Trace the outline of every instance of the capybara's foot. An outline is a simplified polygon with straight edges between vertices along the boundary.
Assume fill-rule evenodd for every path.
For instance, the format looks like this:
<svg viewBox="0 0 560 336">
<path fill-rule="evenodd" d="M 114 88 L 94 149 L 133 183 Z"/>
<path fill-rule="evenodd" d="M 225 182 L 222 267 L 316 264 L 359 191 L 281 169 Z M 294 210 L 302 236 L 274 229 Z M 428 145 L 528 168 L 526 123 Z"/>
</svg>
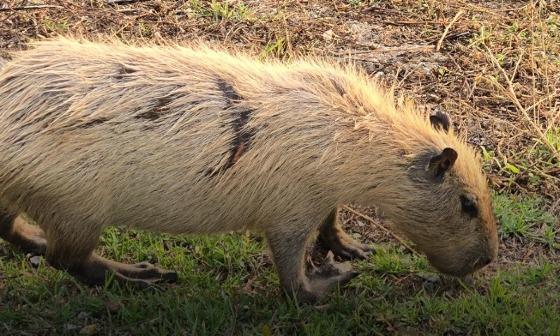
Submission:
<svg viewBox="0 0 560 336">
<path fill-rule="evenodd" d="M 145 288 L 160 283 L 169 283 L 176 282 L 178 278 L 177 273 L 173 271 L 164 270 L 146 262 L 139 263 L 130 265 L 117 262 L 103 258 L 97 255 L 93 254 L 87 261 L 78 267 L 70 271 L 76 278 L 85 283 L 91 285 L 100 285 L 104 284 L 106 280 L 112 276 L 118 281 L 124 283 L 128 283 L 141 288 Z"/>
<path fill-rule="evenodd" d="M 326 296 L 329 292 L 339 287 L 343 287 L 359 274 L 359 272 L 353 270 L 349 262 L 338 263 L 334 261 L 334 257 L 332 253 L 329 253 L 324 264 L 317 269 L 310 275 L 307 283 L 298 290 L 297 297 L 300 302 L 307 303 L 316 303 Z"/>
<path fill-rule="evenodd" d="M 375 251 L 372 248 L 353 239 L 340 227 L 336 225 L 328 225 L 322 227 L 319 237 L 319 240 L 321 244 L 330 250 L 338 257 L 344 260 L 362 259 L 366 259 L 368 255 Z"/>
<path fill-rule="evenodd" d="M 339 287 L 343 287 L 360 273 L 356 271 L 349 271 L 344 273 L 330 276 L 312 277 L 309 283 L 309 287 L 305 289 L 300 293 L 298 293 L 298 297 L 302 302 L 309 303 L 313 303 L 317 302 L 326 296 L 330 292 L 335 289 Z"/>
<path fill-rule="evenodd" d="M 277 268 L 281 285 L 289 296 L 293 295 L 299 302 L 306 303 L 314 303 L 321 299 L 330 290 L 339 286 L 343 286 L 358 274 L 352 271 L 349 263 L 335 263 L 332 253 L 329 253 L 327 261 L 310 275 L 306 275 L 304 262 L 305 258 L 306 244 L 308 243 L 311 230 L 307 225 L 308 230 L 303 230 L 299 220 L 293 222 L 299 224 L 293 228 L 285 225 L 279 225 L 267 232 L 267 237 L 274 261 Z M 316 217 L 309 218 L 309 223 L 316 223 Z"/>
</svg>

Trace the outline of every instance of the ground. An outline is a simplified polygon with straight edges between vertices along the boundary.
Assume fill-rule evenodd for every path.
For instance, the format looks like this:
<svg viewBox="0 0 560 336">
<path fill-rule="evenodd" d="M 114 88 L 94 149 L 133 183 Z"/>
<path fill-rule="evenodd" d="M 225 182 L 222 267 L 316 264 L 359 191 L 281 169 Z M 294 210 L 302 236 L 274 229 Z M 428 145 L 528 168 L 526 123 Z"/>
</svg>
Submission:
<svg viewBox="0 0 560 336">
<path fill-rule="evenodd" d="M 14 52 L 28 47 L 30 40 L 61 34 L 92 38 L 108 36 L 132 43 L 164 43 L 200 40 L 230 48 L 241 49 L 263 58 L 291 59 L 313 54 L 344 62 L 351 62 L 433 111 L 440 109 L 450 114 L 457 129 L 480 151 L 494 194 L 495 212 L 500 221 L 500 253 L 497 261 L 469 279 L 459 280 L 438 276 L 426 261 L 384 229 L 390 225 L 377 219 L 373 211 L 353 205 L 340 211 L 341 219 L 355 237 L 374 246 L 378 252 L 366 260 L 353 263 L 362 275 L 317 306 L 300 306 L 281 297 L 276 276 L 263 240 L 255 234 L 230 234 L 217 237 L 177 237 L 113 228 L 106 230 L 98 251 L 107 257 L 130 262 L 149 260 L 180 272 L 179 283 L 141 292 L 109 282 L 102 288 L 84 287 L 66 274 L 52 269 L 40 258 L 28 258 L 0 241 L 0 334 L 9 335 L 111 334 L 116 335 L 224 335 L 257 334 L 267 335 L 476 334 L 560 334 L 560 239 L 559 230 L 560 198 L 560 13 L 557 1 L 438 1 L 434 0 L 230 1 L 130 1 L 8 0 L 0 3 L 0 57 L 9 59 Z M 314 247 L 309 263 L 320 263 L 326 252 Z"/>
</svg>

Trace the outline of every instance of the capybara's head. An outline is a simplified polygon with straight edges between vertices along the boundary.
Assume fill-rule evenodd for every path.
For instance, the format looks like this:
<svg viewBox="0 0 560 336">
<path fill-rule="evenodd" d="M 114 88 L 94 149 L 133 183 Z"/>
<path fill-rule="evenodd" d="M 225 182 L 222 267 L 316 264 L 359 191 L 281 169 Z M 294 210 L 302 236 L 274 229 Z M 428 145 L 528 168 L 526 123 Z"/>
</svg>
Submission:
<svg viewBox="0 0 560 336">
<path fill-rule="evenodd" d="M 411 154 L 405 177 L 397 190 L 399 195 L 394 195 L 394 204 L 389 211 L 395 223 L 403 232 L 425 254 L 432 265 L 442 273 L 458 276 L 463 276 L 482 268 L 493 260 L 497 255 L 498 243 L 497 229 L 486 178 L 483 173 L 479 157 L 474 150 L 454 135 L 447 115 L 441 112 L 430 117 L 432 129 L 428 130 L 436 140 L 427 146 L 416 146 L 419 152 Z"/>
</svg>

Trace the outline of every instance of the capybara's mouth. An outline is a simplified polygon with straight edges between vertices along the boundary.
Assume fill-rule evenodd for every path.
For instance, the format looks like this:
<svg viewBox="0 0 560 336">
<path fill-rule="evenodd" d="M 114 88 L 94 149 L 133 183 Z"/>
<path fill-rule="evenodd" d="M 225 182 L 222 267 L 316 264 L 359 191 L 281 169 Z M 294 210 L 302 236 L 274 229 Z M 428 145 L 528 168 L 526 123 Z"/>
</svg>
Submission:
<svg viewBox="0 0 560 336">
<path fill-rule="evenodd" d="M 452 276 L 460 278 L 464 277 L 477 271 L 481 269 L 490 263 L 494 259 L 489 257 L 484 257 L 478 258 L 472 262 L 466 263 L 458 267 L 454 265 L 447 263 L 442 262 L 436 258 L 427 255 L 428 260 L 433 267 L 441 273 Z"/>
</svg>

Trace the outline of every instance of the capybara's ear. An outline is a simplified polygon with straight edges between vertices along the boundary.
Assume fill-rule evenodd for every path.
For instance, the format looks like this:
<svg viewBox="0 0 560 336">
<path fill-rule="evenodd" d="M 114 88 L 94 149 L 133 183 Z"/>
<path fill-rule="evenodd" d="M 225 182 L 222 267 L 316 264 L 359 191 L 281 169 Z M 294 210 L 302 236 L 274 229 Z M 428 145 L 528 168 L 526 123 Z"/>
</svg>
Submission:
<svg viewBox="0 0 560 336">
<path fill-rule="evenodd" d="M 433 156 L 430 161 L 428 169 L 434 178 L 438 179 L 442 179 L 445 174 L 454 164 L 458 156 L 457 152 L 451 148 L 445 148 L 441 153 L 441 154 Z"/>
<path fill-rule="evenodd" d="M 448 132 L 450 128 L 451 124 L 450 120 L 449 115 L 441 111 L 438 111 L 428 117 L 433 128 L 437 130 L 443 130 L 446 132 Z"/>
</svg>

